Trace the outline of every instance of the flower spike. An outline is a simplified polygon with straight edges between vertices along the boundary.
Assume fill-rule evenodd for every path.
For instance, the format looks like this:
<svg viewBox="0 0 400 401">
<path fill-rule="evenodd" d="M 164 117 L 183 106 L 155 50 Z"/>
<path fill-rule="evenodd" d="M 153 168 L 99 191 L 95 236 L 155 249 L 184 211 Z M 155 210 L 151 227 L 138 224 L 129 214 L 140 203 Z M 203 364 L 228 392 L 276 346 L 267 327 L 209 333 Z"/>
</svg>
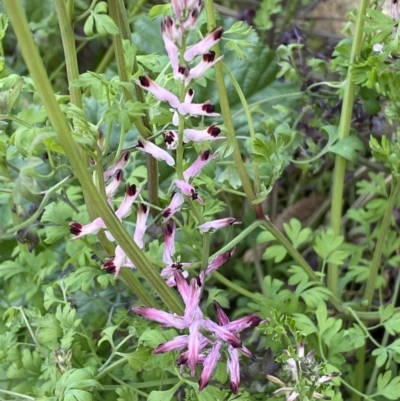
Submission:
<svg viewBox="0 0 400 401">
<path fill-rule="evenodd" d="M 164 161 L 170 166 L 174 166 L 175 165 L 175 161 L 174 160 L 170 154 L 153 143 L 141 137 L 138 141 L 137 149 L 145 152 L 152 155 L 155 159 L 159 160 Z"/>
</svg>

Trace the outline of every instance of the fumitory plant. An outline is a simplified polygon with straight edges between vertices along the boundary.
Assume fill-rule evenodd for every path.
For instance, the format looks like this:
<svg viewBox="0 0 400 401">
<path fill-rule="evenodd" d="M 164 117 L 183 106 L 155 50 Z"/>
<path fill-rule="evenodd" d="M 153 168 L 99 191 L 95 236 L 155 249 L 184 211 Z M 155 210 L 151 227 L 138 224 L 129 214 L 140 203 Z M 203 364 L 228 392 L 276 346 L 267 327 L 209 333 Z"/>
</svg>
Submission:
<svg viewBox="0 0 400 401">
<path fill-rule="evenodd" d="M 360 0 L 359 7 L 348 12 L 344 40 L 318 48 L 306 37 L 311 25 L 307 15 L 316 2 L 306 1 L 263 0 L 253 9 L 207 0 L 178 0 L 150 6 L 146 1 L 4 0 L 0 10 L 0 209 L 0 252 L 1 307 L 0 342 L 0 398 L 10 400 L 154 400 L 287 400 L 396 400 L 400 395 L 399 229 L 400 160 L 398 42 L 400 13 L 397 0 L 390 2 L 390 15 L 382 13 L 382 1 Z"/>
</svg>

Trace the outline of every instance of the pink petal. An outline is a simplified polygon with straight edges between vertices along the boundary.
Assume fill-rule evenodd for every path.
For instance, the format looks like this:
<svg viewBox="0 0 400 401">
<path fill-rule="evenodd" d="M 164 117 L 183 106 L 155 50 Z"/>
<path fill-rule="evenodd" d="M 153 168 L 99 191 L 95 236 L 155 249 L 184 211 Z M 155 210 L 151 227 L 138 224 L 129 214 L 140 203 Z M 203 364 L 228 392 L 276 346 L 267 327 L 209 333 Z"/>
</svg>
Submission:
<svg viewBox="0 0 400 401">
<path fill-rule="evenodd" d="M 174 241 L 175 237 L 176 225 L 175 221 L 171 221 L 173 222 L 170 224 L 165 225 L 163 230 L 165 242 L 164 241 L 163 261 L 164 263 L 171 264 L 173 263 L 172 256 L 174 255 L 175 251 Z"/>
<path fill-rule="evenodd" d="M 188 358 L 187 363 L 190 370 L 192 376 L 194 376 L 200 350 L 200 343 L 199 339 L 200 331 L 199 333 L 200 327 L 200 320 L 195 320 L 189 327 L 188 353 Z"/>
<path fill-rule="evenodd" d="M 103 175 L 105 181 L 115 174 L 117 170 L 122 169 L 127 163 L 129 159 L 130 153 L 127 151 L 123 152 L 122 153 L 120 159 L 112 166 L 105 171 Z"/>
<path fill-rule="evenodd" d="M 200 196 L 199 196 L 194 187 L 182 180 L 179 180 L 175 179 L 174 182 L 177 187 L 181 190 L 184 195 L 192 199 L 193 200 L 197 200 L 200 204 L 204 205 L 204 202 Z"/>
<path fill-rule="evenodd" d="M 184 277 L 182 273 L 179 269 L 175 269 L 173 272 L 176 284 L 179 292 L 186 306 L 190 295 L 190 289 L 189 285 Z"/>
<path fill-rule="evenodd" d="M 161 212 L 162 216 L 164 217 L 164 221 L 162 222 L 166 223 L 176 212 L 180 210 L 181 206 L 184 202 L 184 199 L 181 193 L 178 192 L 173 195 L 170 205 L 165 209 Z"/>
<path fill-rule="evenodd" d="M 186 82 L 186 86 L 191 80 L 194 80 L 203 77 L 204 73 L 209 69 L 211 68 L 223 58 L 223 56 L 221 56 L 216 59 L 215 58 L 215 52 L 211 51 L 208 53 L 204 54 L 201 61 L 194 67 L 190 69 Z"/>
<path fill-rule="evenodd" d="M 165 161 L 168 165 L 172 166 L 176 165 L 174 160 L 170 154 L 153 143 L 141 137 L 138 141 L 137 149 L 145 152 L 152 155 L 155 159 Z"/>
<path fill-rule="evenodd" d="M 209 275 L 214 271 L 223 265 L 233 254 L 235 250 L 235 248 L 234 248 L 230 250 L 223 253 L 224 254 L 219 255 L 212 260 L 212 261 L 207 267 L 206 271 L 206 275 Z"/>
<path fill-rule="evenodd" d="M 216 311 L 219 323 L 222 326 L 224 326 L 230 322 L 229 318 L 228 317 L 222 309 L 218 302 L 214 301 L 213 300 L 214 307 Z"/>
<path fill-rule="evenodd" d="M 238 351 L 231 346 L 228 346 L 229 359 L 227 364 L 227 368 L 229 372 L 231 381 L 230 386 L 231 391 L 235 394 L 239 393 L 238 392 L 239 387 L 240 383 L 240 371 L 239 360 Z"/>
<path fill-rule="evenodd" d="M 135 267 L 132 262 L 128 259 L 125 253 L 119 245 L 118 245 L 115 250 L 115 255 L 113 259 L 108 261 L 107 262 L 103 264 L 102 268 L 104 268 L 107 272 L 108 273 L 112 273 L 114 274 L 114 278 L 117 278 L 122 267 L 124 267 L 135 268 Z"/>
<path fill-rule="evenodd" d="M 231 225 L 241 224 L 241 222 L 235 220 L 237 219 L 230 217 L 228 218 L 219 219 L 207 222 L 199 226 L 200 231 L 205 232 L 207 232 L 211 230 L 217 230 L 226 226 Z"/>
<path fill-rule="evenodd" d="M 180 25 L 180 29 L 183 30 L 188 31 L 192 30 L 197 27 L 196 26 L 199 14 L 200 14 L 201 8 L 202 7 L 197 8 L 197 7 L 191 10 L 187 19 Z M 202 4 L 200 1 L 200 5 Z"/>
<path fill-rule="evenodd" d="M 189 114 L 192 116 L 206 116 L 217 117 L 221 115 L 217 113 L 215 113 L 215 106 L 210 103 L 210 101 L 206 101 L 206 102 L 201 104 L 187 103 L 181 103 L 177 108 L 178 112 L 182 115 L 186 115 Z"/>
<path fill-rule="evenodd" d="M 105 229 L 106 227 L 104 221 L 99 217 L 89 224 L 83 225 L 77 222 L 70 222 L 69 224 L 71 228 L 70 227 L 70 232 L 75 235 L 71 240 L 75 240 L 89 234 L 97 234 L 101 229 Z"/>
<path fill-rule="evenodd" d="M 188 343 L 188 335 L 182 335 L 174 338 L 174 339 L 159 345 L 158 347 L 153 350 L 153 354 L 158 354 L 167 352 L 179 349 L 182 349 L 186 347 Z"/>
<path fill-rule="evenodd" d="M 218 325 L 212 321 L 208 319 L 203 319 L 203 327 L 207 330 L 211 332 L 217 337 L 223 341 L 229 342 L 234 348 L 241 348 L 242 344 L 240 339 L 234 334 L 225 329 L 225 328 Z"/>
<path fill-rule="evenodd" d="M 145 74 L 141 76 L 140 75 L 139 80 L 134 80 L 135 83 L 144 89 L 148 91 L 153 94 L 155 98 L 161 101 L 165 101 L 169 103 L 172 108 L 177 108 L 180 103 L 178 97 L 171 92 L 159 85 L 154 81 L 150 77 L 148 74 Z"/>
<path fill-rule="evenodd" d="M 137 189 L 136 185 L 132 184 L 134 185 L 127 184 L 125 191 L 125 196 L 122 202 L 119 207 L 115 213 L 117 217 L 121 220 L 129 215 L 131 212 L 133 202 L 135 201 L 141 190 L 141 188 Z"/>
<path fill-rule="evenodd" d="M 119 169 L 115 172 L 115 173 L 110 183 L 106 186 L 105 190 L 107 198 L 108 197 L 113 197 L 118 189 L 121 183 L 122 183 L 123 175 L 123 170 Z"/>
<path fill-rule="evenodd" d="M 147 319 L 155 321 L 163 324 L 163 327 L 174 327 L 181 330 L 187 327 L 182 317 L 176 315 L 152 308 L 146 307 L 133 307 L 132 310 L 139 315 Z"/>
<path fill-rule="evenodd" d="M 221 130 L 217 127 L 215 125 L 211 125 L 209 128 L 201 130 L 191 129 L 185 129 L 183 135 L 183 142 L 186 143 L 190 141 L 196 142 L 200 142 L 226 139 L 226 137 L 219 137 L 218 135 L 220 134 Z"/>
<path fill-rule="evenodd" d="M 262 319 L 255 313 L 253 313 L 228 323 L 224 325 L 224 329 L 225 329 L 234 333 L 237 333 L 242 331 L 245 329 L 258 326 L 262 321 Z"/>
<path fill-rule="evenodd" d="M 185 96 L 184 104 L 185 103 L 187 104 L 192 103 L 193 98 L 195 94 L 195 92 L 191 87 L 187 92 Z"/>
<path fill-rule="evenodd" d="M 185 51 L 184 56 L 185 61 L 189 62 L 193 60 L 196 56 L 207 53 L 211 48 L 213 46 L 220 41 L 223 33 L 223 27 L 218 27 L 213 29 L 210 33 L 196 44 Z"/>
<path fill-rule="evenodd" d="M 150 209 L 150 208 L 143 204 L 139 204 L 138 207 L 136 225 L 133 238 L 136 243 L 141 250 L 144 246 L 143 238 L 146 230 L 146 224 Z"/>
<path fill-rule="evenodd" d="M 199 279 L 193 278 L 190 282 L 188 295 L 185 304 L 184 319 L 188 325 L 196 318 L 202 318 L 202 313 L 199 307 L 200 298 L 201 294 L 201 287 L 202 283 Z"/>
<path fill-rule="evenodd" d="M 184 176 L 184 180 L 187 181 L 191 178 L 194 177 L 199 174 L 201 170 L 204 166 L 218 155 L 218 152 L 211 154 L 210 150 L 206 150 L 202 152 L 201 153 L 194 163 L 187 169 L 185 170 L 183 174 Z"/>
<path fill-rule="evenodd" d="M 207 356 L 203 364 L 203 369 L 199 383 L 199 391 L 203 390 L 208 384 L 213 372 L 214 372 L 217 365 L 218 360 L 221 358 L 220 349 L 223 343 L 217 340 L 213 345 L 213 346 L 210 352 Z"/>
</svg>

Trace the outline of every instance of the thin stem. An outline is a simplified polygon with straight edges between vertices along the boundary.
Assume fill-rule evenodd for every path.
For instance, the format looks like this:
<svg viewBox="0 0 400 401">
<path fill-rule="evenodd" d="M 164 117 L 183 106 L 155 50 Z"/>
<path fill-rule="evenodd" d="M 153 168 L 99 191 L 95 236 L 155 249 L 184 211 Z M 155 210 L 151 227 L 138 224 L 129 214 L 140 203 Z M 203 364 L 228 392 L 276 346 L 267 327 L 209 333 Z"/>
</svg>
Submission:
<svg viewBox="0 0 400 401">
<path fill-rule="evenodd" d="M 20 393 L 9 391 L 2 389 L 0 389 L 0 393 L 6 394 L 9 395 L 16 397 L 16 399 L 25 399 L 33 401 L 37 398 L 33 397 L 31 397 Z"/>
<path fill-rule="evenodd" d="M 368 278 L 364 296 L 364 301 L 363 303 L 367 310 L 370 309 L 375 288 L 377 276 L 379 271 L 380 263 L 387 232 L 389 227 L 392 216 L 393 209 L 398 199 L 398 196 L 400 192 L 400 179 L 393 177 L 390 196 L 389 197 L 387 205 L 380 229 L 372 260 L 370 272 Z"/>
<path fill-rule="evenodd" d="M 264 219 L 264 215 L 261 204 L 252 203 L 256 200 L 256 196 L 253 190 L 251 181 L 247 173 L 245 165 L 242 159 L 241 153 L 236 136 L 233 121 L 230 112 L 230 108 L 224 78 L 224 73 L 222 63 L 220 62 L 215 65 L 215 78 L 220 102 L 221 112 L 229 140 L 233 145 L 233 159 L 234 159 L 237 171 L 248 200 L 251 204 L 257 219 Z M 209 30 L 211 30 L 216 27 L 215 12 L 214 14 L 213 0 L 205 0 L 205 8 L 207 16 L 207 26 Z M 217 43 L 213 48 L 216 54 L 217 59 L 221 54 L 220 48 Z"/>
<path fill-rule="evenodd" d="M 349 136 L 355 91 L 355 84 L 353 78 L 353 67 L 360 53 L 363 39 L 363 28 L 366 11 L 369 1 L 367 0 L 360 0 L 360 4 L 358 8 L 357 19 L 355 28 L 354 37 L 344 91 L 338 135 L 339 141 Z M 340 233 L 342 211 L 343 193 L 344 179 L 346 167 L 346 159 L 339 155 L 336 155 L 332 186 L 331 225 L 335 235 L 339 237 Z M 327 284 L 332 293 L 337 297 L 338 287 L 338 266 L 332 263 L 328 265 Z"/>
<path fill-rule="evenodd" d="M 21 52 L 40 97 L 47 112 L 49 119 L 70 162 L 72 168 L 82 187 L 85 188 L 88 201 L 94 205 L 96 213 L 102 218 L 108 229 L 130 259 L 171 311 L 183 315 L 183 305 L 175 293 L 169 288 L 143 252 L 142 252 L 110 208 L 105 199 L 100 196 L 90 177 L 80 156 L 80 149 L 74 141 L 68 126 L 65 116 L 62 112 L 55 96 L 36 45 L 33 40 L 24 11 L 19 1 L 11 0 L 4 0 L 4 4 L 18 40 Z M 124 278 L 132 274 L 129 270 L 125 269 L 121 272 Z M 141 300 L 147 304 L 151 297 Z M 152 299 L 151 306 L 155 306 L 156 302 Z M 135 292 L 142 289 L 130 288 Z"/>
<path fill-rule="evenodd" d="M 67 10 L 66 5 L 64 0 L 55 0 L 55 5 L 60 28 L 63 46 L 68 79 L 71 103 L 82 109 L 83 107 L 81 91 L 78 86 L 71 86 L 71 82 L 79 78 L 79 73 L 74 36 Z"/>
</svg>

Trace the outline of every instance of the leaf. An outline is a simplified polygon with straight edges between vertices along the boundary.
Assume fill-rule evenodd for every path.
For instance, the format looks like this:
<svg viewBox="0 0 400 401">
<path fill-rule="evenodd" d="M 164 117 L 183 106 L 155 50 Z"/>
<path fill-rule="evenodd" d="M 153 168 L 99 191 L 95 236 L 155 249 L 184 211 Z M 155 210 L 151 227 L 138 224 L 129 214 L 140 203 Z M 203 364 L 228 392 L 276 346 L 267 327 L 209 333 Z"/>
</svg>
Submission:
<svg viewBox="0 0 400 401">
<path fill-rule="evenodd" d="M 168 390 L 164 391 L 151 391 L 147 399 L 147 401 L 161 401 L 159 400 L 166 401 L 170 401 L 174 395 L 176 391 L 180 388 L 181 384 L 180 382 L 175 385 L 175 386 Z"/>
<path fill-rule="evenodd" d="M 296 250 L 298 246 L 309 239 L 311 235 L 311 229 L 309 228 L 301 229 L 301 223 L 296 219 L 291 218 L 289 225 L 285 223 L 283 225 L 286 233 Z"/>
<path fill-rule="evenodd" d="M 400 376 L 396 376 L 392 381 L 391 379 L 391 371 L 389 370 L 384 373 L 379 375 L 378 380 L 377 387 L 378 391 L 373 396 L 379 395 L 385 397 L 390 400 L 397 400 L 400 393 Z"/>
<path fill-rule="evenodd" d="M 355 136 L 352 135 L 347 137 L 340 140 L 333 145 L 329 147 L 329 151 L 338 154 L 346 159 L 350 161 L 357 161 L 357 151 L 364 151 L 364 146 L 361 140 Z"/>
<path fill-rule="evenodd" d="M 283 260 L 287 253 L 287 250 L 281 245 L 270 245 L 266 250 L 263 255 L 263 259 L 265 260 L 274 259 L 274 263 L 278 263 Z"/>
</svg>

